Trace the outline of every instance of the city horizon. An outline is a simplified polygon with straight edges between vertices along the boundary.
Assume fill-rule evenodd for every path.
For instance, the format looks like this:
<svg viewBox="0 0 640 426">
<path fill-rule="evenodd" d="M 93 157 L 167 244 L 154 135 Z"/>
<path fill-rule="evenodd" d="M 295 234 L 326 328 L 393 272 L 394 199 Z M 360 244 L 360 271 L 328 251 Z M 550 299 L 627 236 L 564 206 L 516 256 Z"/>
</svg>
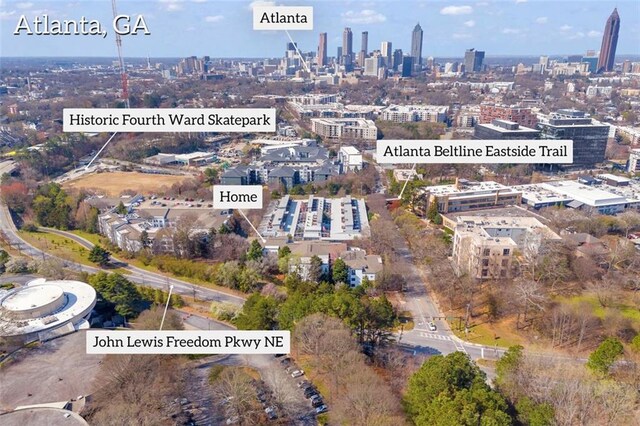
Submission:
<svg viewBox="0 0 640 426">
<path fill-rule="evenodd" d="M 422 58 L 435 57 L 454 58 L 463 56 L 465 50 L 473 47 L 486 53 L 486 57 L 559 56 L 584 53 L 589 50 L 598 52 L 606 21 L 614 8 L 618 9 L 621 19 L 618 50 L 629 55 L 637 54 L 637 47 L 640 43 L 640 5 L 636 2 L 558 2 L 554 16 L 546 16 L 543 2 L 520 0 L 512 2 L 478 2 L 461 5 L 457 2 L 426 2 L 415 0 L 419 15 L 406 12 L 412 8 L 394 8 L 383 2 L 348 2 L 344 5 L 333 1 L 314 5 L 316 14 L 313 31 L 292 31 L 291 36 L 303 52 L 317 52 L 319 33 L 327 33 L 327 57 L 335 57 L 342 40 L 343 28 L 352 28 L 354 46 L 360 46 L 362 32 L 368 32 L 368 51 L 380 49 L 381 42 L 392 42 L 392 49 L 402 49 L 406 55 L 411 51 L 411 31 L 418 22 L 423 28 Z M 223 39 L 233 32 L 235 44 L 220 43 L 207 49 L 213 51 L 210 56 L 218 58 L 271 58 L 281 56 L 289 39 L 283 31 L 253 31 L 250 21 L 252 5 L 270 2 L 222 2 L 213 4 L 202 0 L 192 2 L 172 0 L 160 2 L 118 2 L 118 13 L 144 16 L 151 35 L 123 36 L 123 53 L 125 57 L 140 58 L 152 57 L 173 58 L 188 57 L 198 44 L 210 44 L 210 40 Z M 93 57 L 115 57 L 114 35 L 111 27 L 112 11 L 107 2 L 94 2 L 77 6 L 77 15 L 57 12 L 50 2 L 34 2 L 4 2 L 1 17 L 5 34 L 2 40 L 3 57 L 63 57 L 49 55 L 64 46 L 64 57 L 81 57 L 88 51 L 95 52 Z M 100 22 L 109 33 L 106 37 L 78 36 L 38 37 L 12 34 L 20 17 L 34 18 L 46 13 L 50 19 L 94 19 Z M 171 37 L 176 27 L 183 29 L 180 41 Z M 354 10 L 361 3 L 365 9 Z M 534 49 L 539 54 L 528 53 Z"/>
</svg>

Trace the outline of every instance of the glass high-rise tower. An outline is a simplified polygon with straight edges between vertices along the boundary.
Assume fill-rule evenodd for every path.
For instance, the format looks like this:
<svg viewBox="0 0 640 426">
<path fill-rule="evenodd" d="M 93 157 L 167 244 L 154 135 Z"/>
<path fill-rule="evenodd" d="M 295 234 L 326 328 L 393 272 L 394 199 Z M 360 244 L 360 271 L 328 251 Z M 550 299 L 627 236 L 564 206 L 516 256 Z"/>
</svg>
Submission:
<svg viewBox="0 0 640 426">
<path fill-rule="evenodd" d="M 414 66 L 418 66 L 421 64 L 422 54 L 423 31 L 419 23 L 415 27 L 412 33 L 411 52 L 411 57 L 413 57 L 413 62 Z"/>
<path fill-rule="evenodd" d="M 598 72 L 603 72 L 612 71 L 614 67 L 615 56 L 620 26 L 620 19 L 616 7 L 607 20 L 604 31 L 600 53 L 597 66 Z"/>
</svg>

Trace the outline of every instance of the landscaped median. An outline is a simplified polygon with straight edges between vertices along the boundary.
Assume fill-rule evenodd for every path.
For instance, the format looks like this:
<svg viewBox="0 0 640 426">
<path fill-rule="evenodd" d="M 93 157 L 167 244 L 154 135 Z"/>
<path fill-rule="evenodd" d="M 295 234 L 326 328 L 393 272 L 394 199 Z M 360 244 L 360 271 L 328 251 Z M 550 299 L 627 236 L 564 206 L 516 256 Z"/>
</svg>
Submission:
<svg viewBox="0 0 640 426">
<path fill-rule="evenodd" d="M 97 267 L 97 265 L 88 259 L 89 250 L 70 238 L 60 235 L 44 231 L 29 232 L 25 231 L 18 231 L 19 237 L 38 249 L 46 253 L 64 260 L 88 266 Z M 121 268 L 108 269 L 111 272 L 116 272 L 125 273 L 126 271 Z"/>
</svg>

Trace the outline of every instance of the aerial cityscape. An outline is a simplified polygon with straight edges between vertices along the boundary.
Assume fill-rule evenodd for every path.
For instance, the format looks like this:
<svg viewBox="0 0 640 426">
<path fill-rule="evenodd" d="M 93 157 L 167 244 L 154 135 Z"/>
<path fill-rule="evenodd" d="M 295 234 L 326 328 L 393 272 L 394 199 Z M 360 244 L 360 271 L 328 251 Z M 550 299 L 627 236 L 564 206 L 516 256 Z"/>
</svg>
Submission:
<svg viewBox="0 0 640 426">
<path fill-rule="evenodd" d="M 292 1 L 106 0 L 79 3 L 2 1 L 0 11 L 0 425 L 532 425 L 640 425 L 640 2 L 544 1 Z"/>
</svg>

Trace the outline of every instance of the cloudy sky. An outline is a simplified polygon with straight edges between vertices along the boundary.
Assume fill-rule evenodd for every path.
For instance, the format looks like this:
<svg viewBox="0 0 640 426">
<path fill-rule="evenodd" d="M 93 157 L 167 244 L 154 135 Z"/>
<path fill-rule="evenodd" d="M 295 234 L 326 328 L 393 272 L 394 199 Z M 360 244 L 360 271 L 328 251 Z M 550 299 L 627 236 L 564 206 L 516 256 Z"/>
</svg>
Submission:
<svg viewBox="0 0 640 426">
<path fill-rule="evenodd" d="M 465 49 L 473 47 L 487 52 L 487 56 L 508 55 L 579 54 L 589 49 L 599 50 L 605 21 L 616 6 L 622 19 L 618 48 L 618 54 L 640 54 L 640 0 L 609 1 L 603 0 L 514 0 L 473 2 L 428 0 L 336 1 L 331 0 L 303 1 L 277 0 L 278 5 L 314 5 L 314 31 L 290 31 L 303 51 L 317 50 L 319 32 L 328 32 L 328 54 L 334 57 L 344 26 L 350 26 L 354 34 L 354 50 L 359 50 L 361 31 L 369 31 L 369 50 L 379 49 L 381 41 L 391 41 L 394 47 L 409 51 L 412 29 L 418 21 L 424 30 L 423 56 L 452 57 L 462 56 Z M 118 0 L 118 13 L 136 16 L 143 15 L 152 35 L 123 36 L 123 49 L 125 56 L 177 57 L 190 55 L 220 57 L 281 57 L 288 39 L 284 31 L 253 31 L 251 5 L 264 2 L 205 0 Z M 57 1 L 16 1 L 0 0 L 0 55 L 5 56 L 114 56 L 116 52 L 112 22 L 111 2 L 107 0 Z M 47 13 L 51 19 L 79 19 L 83 16 L 100 21 L 109 32 L 106 38 L 94 36 L 41 36 L 13 35 L 20 16 L 25 15 L 29 20 Z"/>
</svg>

